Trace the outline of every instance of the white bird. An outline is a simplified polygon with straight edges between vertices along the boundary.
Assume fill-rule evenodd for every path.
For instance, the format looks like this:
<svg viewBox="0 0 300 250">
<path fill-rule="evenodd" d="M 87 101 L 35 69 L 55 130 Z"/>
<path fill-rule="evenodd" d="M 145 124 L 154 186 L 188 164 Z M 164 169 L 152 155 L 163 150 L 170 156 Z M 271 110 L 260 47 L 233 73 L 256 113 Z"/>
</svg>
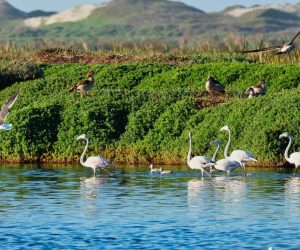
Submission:
<svg viewBox="0 0 300 250">
<path fill-rule="evenodd" d="M 6 119 L 9 114 L 9 110 L 13 105 L 16 101 L 19 95 L 18 93 L 13 93 L 15 94 L 11 95 L 9 99 L 2 105 L 0 113 L 0 129 L 9 130 L 11 130 L 12 126 L 12 124 L 4 124 L 4 123 Z"/>
<path fill-rule="evenodd" d="M 163 170 L 161 167 L 160 169 L 160 174 L 171 174 L 174 172 L 170 170 Z"/>
<path fill-rule="evenodd" d="M 251 161 L 256 162 L 258 162 L 257 161 L 251 152 L 243 150 L 234 150 L 228 157 L 228 150 L 231 143 L 231 132 L 228 126 L 227 125 L 223 127 L 222 126 L 221 131 L 228 131 L 229 133 L 229 137 L 228 142 L 225 148 L 224 155 L 225 159 L 230 159 L 228 160 L 237 161 L 244 169 L 244 173 L 245 171 L 245 162 Z"/>
<path fill-rule="evenodd" d="M 89 140 L 86 134 L 83 134 L 79 136 L 78 135 L 77 140 L 84 140 L 86 141 L 86 145 L 84 150 L 80 158 L 80 162 L 83 166 L 92 168 L 94 171 L 94 177 L 96 174 L 96 170 L 101 169 L 109 173 L 110 174 L 106 169 L 108 167 L 114 165 L 111 163 L 106 159 L 100 156 L 96 156 L 87 158 L 85 162 L 84 159 L 84 157 L 87 150 L 89 144 Z"/>
<path fill-rule="evenodd" d="M 228 158 L 226 159 L 221 159 L 217 161 L 214 165 L 214 169 L 217 170 L 222 171 L 226 171 L 229 176 L 231 172 L 232 171 L 237 168 L 241 166 L 242 165 L 238 162 L 234 160 Z"/>
<path fill-rule="evenodd" d="M 285 151 L 284 155 L 286 160 L 290 163 L 295 165 L 295 172 L 300 165 L 300 152 L 295 152 L 288 156 L 288 152 L 291 146 L 292 142 L 292 136 L 287 132 L 284 133 L 279 136 L 280 140 L 281 139 L 285 137 L 289 138 L 289 142 Z"/>
<path fill-rule="evenodd" d="M 150 172 L 152 173 L 156 173 L 161 172 L 161 168 L 154 168 L 152 163 L 151 165 L 150 163 L 149 169 L 150 167 Z"/>
<path fill-rule="evenodd" d="M 205 172 L 205 168 L 209 168 L 213 166 L 213 162 L 212 161 L 209 157 L 203 156 L 194 156 L 193 158 L 191 157 L 192 153 L 192 136 L 190 132 L 189 134 L 189 141 L 190 145 L 187 157 L 187 162 L 188 166 L 192 169 L 196 169 L 201 171 L 202 173 L 202 178 L 204 174 L 204 171 L 207 175 L 211 176 L 206 170 Z"/>
<path fill-rule="evenodd" d="M 238 51 L 236 52 L 245 53 L 261 52 L 268 51 L 272 51 L 277 50 L 278 52 L 274 54 L 285 54 L 290 52 L 295 49 L 295 45 L 294 42 L 296 38 L 300 35 L 300 30 L 289 42 L 285 43 L 282 45 L 275 46 L 264 48 L 257 49 L 251 50 L 242 51 Z"/>
</svg>

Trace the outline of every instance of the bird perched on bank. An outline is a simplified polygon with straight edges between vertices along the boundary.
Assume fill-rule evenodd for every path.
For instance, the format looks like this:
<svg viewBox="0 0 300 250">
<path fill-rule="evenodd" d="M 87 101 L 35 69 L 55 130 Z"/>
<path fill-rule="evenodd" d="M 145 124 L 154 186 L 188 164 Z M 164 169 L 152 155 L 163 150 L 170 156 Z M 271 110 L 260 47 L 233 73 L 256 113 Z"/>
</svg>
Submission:
<svg viewBox="0 0 300 250">
<path fill-rule="evenodd" d="M 211 76 L 209 76 L 206 82 L 205 87 L 208 94 L 215 95 L 220 95 L 225 93 L 225 89 L 224 86 L 220 85 L 222 84 L 216 80 Z"/>
<path fill-rule="evenodd" d="M 87 74 L 87 77 L 88 79 L 80 81 L 81 82 L 76 83 L 73 87 L 69 89 L 69 92 L 75 91 L 80 93 L 81 98 L 82 96 L 85 92 L 89 91 L 93 88 L 94 84 L 94 73 L 93 71 L 89 71 Z"/>
<path fill-rule="evenodd" d="M 251 53 L 260 52 L 269 51 L 273 51 L 277 50 L 276 55 L 282 54 L 286 54 L 290 52 L 295 49 L 295 45 L 294 42 L 299 35 L 300 35 L 300 30 L 289 42 L 282 44 L 284 45 L 273 46 L 265 48 L 253 49 L 255 50 L 238 51 L 236 52 L 245 53 Z"/>
<path fill-rule="evenodd" d="M 265 94 L 267 90 L 267 86 L 264 80 L 260 80 L 258 84 L 256 86 L 252 86 L 247 89 L 244 94 L 246 96 L 248 96 L 248 98 L 251 98 L 256 96 Z"/>
<path fill-rule="evenodd" d="M 11 95 L 9 99 L 2 105 L 0 113 L 0 129 L 9 130 L 11 130 L 12 126 L 11 124 L 4 124 L 5 121 L 9 113 L 9 110 L 13 105 L 16 101 L 19 95 L 18 93 L 13 93 L 15 94 Z"/>
</svg>

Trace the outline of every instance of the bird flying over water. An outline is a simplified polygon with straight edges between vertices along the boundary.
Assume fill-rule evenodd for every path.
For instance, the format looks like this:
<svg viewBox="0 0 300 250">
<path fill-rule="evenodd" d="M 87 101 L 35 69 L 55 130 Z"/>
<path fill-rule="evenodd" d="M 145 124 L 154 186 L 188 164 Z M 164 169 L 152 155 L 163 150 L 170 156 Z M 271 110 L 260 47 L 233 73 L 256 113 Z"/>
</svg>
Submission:
<svg viewBox="0 0 300 250">
<path fill-rule="evenodd" d="M 0 129 L 9 130 L 11 130 L 12 125 L 10 124 L 4 124 L 5 121 L 9 113 L 9 110 L 13 105 L 17 99 L 19 95 L 18 93 L 13 93 L 15 94 L 11 95 L 9 99 L 2 105 L 0 113 Z"/>
<path fill-rule="evenodd" d="M 300 30 L 289 42 L 282 44 L 284 45 L 273 46 L 265 48 L 261 48 L 252 50 L 238 51 L 236 52 L 245 53 L 252 53 L 259 52 L 272 51 L 276 51 L 277 49 L 277 53 L 274 53 L 277 55 L 282 54 L 286 54 L 290 52 L 295 49 L 295 45 L 294 42 L 299 35 L 300 35 Z"/>
<path fill-rule="evenodd" d="M 94 73 L 93 71 L 89 71 L 87 74 L 87 77 L 88 79 L 80 81 L 81 82 L 76 83 L 73 87 L 69 89 L 69 92 L 75 91 L 80 92 L 81 98 L 83 94 L 84 93 L 92 89 L 94 85 Z"/>
</svg>

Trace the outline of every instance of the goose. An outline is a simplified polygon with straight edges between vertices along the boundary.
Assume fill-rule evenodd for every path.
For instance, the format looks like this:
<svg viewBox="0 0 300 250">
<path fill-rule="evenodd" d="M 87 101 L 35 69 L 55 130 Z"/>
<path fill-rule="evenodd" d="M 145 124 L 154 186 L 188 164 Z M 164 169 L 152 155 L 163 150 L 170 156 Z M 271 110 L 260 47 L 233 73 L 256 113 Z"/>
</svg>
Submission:
<svg viewBox="0 0 300 250">
<path fill-rule="evenodd" d="M 161 172 L 161 168 L 154 168 L 152 163 L 151 165 L 150 163 L 149 169 L 150 167 L 150 173 L 157 173 Z"/>
<path fill-rule="evenodd" d="M 285 54 L 289 53 L 290 52 L 295 49 L 295 45 L 294 42 L 299 35 L 300 35 L 300 30 L 291 40 L 287 42 L 282 45 L 268 47 L 266 48 L 262 48 L 251 50 L 240 51 L 236 51 L 236 52 L 243 53 L 251 53 L 260 52 L 269 51 L 273 51 L 277 50 L 277 53 L 275 53 L 276 55 Z"/>
<path fill-rule="evenodd" d="M 0 113 L 0 129 L 7 130 L 11 130 L 12 126 L 12 124 L 6 124 L 4 123 L 9 114 L 9 110 L 14 104 L 19 96 L 19 94 L 17 93 L 13 93 L 6 102 L 2 105 Z"/>
<path fill-rule="evenodd" d="M 89 79 L 83 80 L 81 81 L 76 84 L 71 88 L 70 87 L 69 92 L 75 91 L 80 93 L 81 98 L 83 94 L 84 93 L 91 90 L 93 88 L 94 84 L 94 73 L 93 71 L 89 71 L 87 74 L 87 78 Z"/>
<path fill-rule="evenodd" d="M 279 136 L 280 140 L 281 139 L 285 137 L 289 138 L 289 142 L 285 151 L 284 155 L 286 160 L 290 163 L 295 165 L 295 172 L 300 165 L 300 152 L 295 152 L 288 156 L 288 152 L 291 146 L 292 142 L 292 136 L 287 132 L 284 133 Z"/>
<path fill-rule="evenodd" d="M 250 98 L 260 95 L 262 95 L 266 93 L 267 89 L 267 85 L 264 80 L 260 80 L 258 84 L 256 86 L 252 86 L 247 89 L 244 94 Z"/>
<path fill-rule="evenodd" d="M 161 167 L 160 169 L 160 174 L 171 174 L 174 172 L 170 170 L 163 170 Z"/>
<path fill-rule="evenodd" d="M 209 76 L 206 82 L 205 87 L 208 94 L 215 95 L 220 95 L 225 93 L 225 89 L 224 86 L 223 86 L 216 80 L 211 76 Z"/>
</svg>

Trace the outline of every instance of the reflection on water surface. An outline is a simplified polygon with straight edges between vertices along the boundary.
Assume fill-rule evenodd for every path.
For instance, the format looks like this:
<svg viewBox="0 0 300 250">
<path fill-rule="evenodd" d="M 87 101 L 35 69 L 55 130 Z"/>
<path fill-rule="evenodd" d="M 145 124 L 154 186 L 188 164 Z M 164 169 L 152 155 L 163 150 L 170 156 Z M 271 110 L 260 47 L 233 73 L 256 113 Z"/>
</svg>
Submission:
<svg viewBox="0 0 300 250">
<path fill-rule="evenodd" d="M 201 178 L 199 172 L 178 170 L 172 175 L 149 174 L 148 169 L 121 168 L 112 170 L 113 176 L 100 175 L 93 178 L 89 170 L 78 167 L 39 168 L 38 167 L 0 167 L 0 249 L 30 249 L 34 248 L 57 249 L 65 248 L 76 249 L 90 248 L 113 249 L 139 249 L 143 248 L 154 249 L 189 249 L 193 248 L 214 249 L 246 248 L 251 249 L 267 249 L 271 246 L 275 249 L 297 249 L 300 244 L 299 235 L 300 209 L 300 174 L 251 171 L 246 178 L 238 171 L 232 176 L 221 175 Z"/>
</svg>

